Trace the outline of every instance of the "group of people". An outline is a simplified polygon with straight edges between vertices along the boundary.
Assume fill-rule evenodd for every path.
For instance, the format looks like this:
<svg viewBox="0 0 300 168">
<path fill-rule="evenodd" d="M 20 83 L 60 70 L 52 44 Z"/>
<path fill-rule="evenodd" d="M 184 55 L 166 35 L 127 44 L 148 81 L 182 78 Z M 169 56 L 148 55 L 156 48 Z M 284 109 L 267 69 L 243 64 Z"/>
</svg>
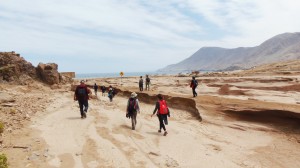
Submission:
<svg viewBox="0 0 300 168">
<path fill-rule="evenodd" d="M 168 121 L 167 116 L 170 117 L 170 112 L 165 100 L 161 94 L 158 94 L 157 96 L 158 100 L 156 103 L 155 108 L 151 116 L 152 117 L 156 114 L 158 118 L 159 122 L 159 128 L 158 132 L 161 133 L 162 129 L 164 130 L 164 135 L 165 137 L 168 133 L 165 125 L 168 125 Z M 141 113 L 140 112 L 139 102 L 137 98 L 137 94 L 134 92 L 133 92 L 128 100 L 126 111 L 126 116 L 127 118 L 131 118 L 132 130 L 136 130 L 135 129 L 137 122 L 137 113 Z"/>
<path fill-rule="evenodd" d="M 100 89 L 102 93 L 102 97 L 103 95 L 104 97 L 107 90 L 107 88 L 103 85 L 99 87 L 101 88 Z M 93 87 L 95 95 L 97 96 L 97 93 L 99 86 L 95 83 Z M 108 87 L 111 88 L 111 87 L 112 86 Z"/>
<path fill-rule="evenodd" d="M 88 105 L 89 95 L 91 94 L 91 90 L 85 85 L 85 81 L 83 80 L 81 80 L 79 85 L 76 87 L 74 95 L 74 100 L 77 101 L 78 101 L 80 110 L 81 118 L 86 118 L 86 114 L 88 109 Z M 115 94 L 114 88 L 110 85 L 108 89 L 108 96 L 110 100 L 111 103 Z M 105 96 L 107 89 L 103 84 L 100 88 L 102 92 L 102 96 Z M 95 83 L 93 87 L 94 89 L 95 95 L 97 96 L 98 85 Z"/>
<path fill-rule="evenodd" d="M 146 75 L 145 83 L 146 87 L 146 88 L 144 89 L 149 91 L 150 89 L 150 82 L 151 84 L 149 75 Z M 139 83 L 139 87 L 140 91 L 143 91 L 144 86 L 142 85 L 144 85 L 143 78 L 144 77 L 140 76 Z"/>
<path fill-rule="evenodd" d="M 170 117 L 170 111 L 165 100 L 164 99 L 163 95 L 159 94 L 157 96 L 158 100 L 155 105 L 155 108 L 151 116 L 152 117 L 156 114 L 158 118 L 159 122 L 159 128 L 158 132 L 161 133 L 163 128 L 164 132 L 165 137 L 168 133 L 166 129 L 166 125 L 168 125 L 168 117 Z M 74 96 L 74 100 L 78 100 L 80 110 L 81 118 L 86 118 L 86 114 L 88 109 L 88 104 L 89 94 L 91 94 L 91 92 L 85 84 L 83 79 L 78 86 L 76 88 Z M 137 113 L 141 113 L 140 112 L 139 102 L 137 98 L 137 93 L 133 92 L 128 100 L 127 104 L 126 113 L 126 117 L 131 119 L 132 129 L 133 130 L 135 130 L 137 122 Z M 193 96 L 194 97 L 198 96 L 197 95 L 196 89 L 198 85 L 198 83 L 194 76 L 192 79 L 190 83 L 190 87 L 192 88 Z M 114 89 L 110 85 L 108 91 L 108 96 L 110 100 L 111 102 L 114 96 Z M 149 91 L 150 79 L 148 75 L 146 77 L 146 90 L 148 89 Z M 140 81 L 139 83 L 140 91 L 143 91 L 143 80 L 141 75 L 140 77 Z M 102 91 L 102 96 L 105 96 L 106 88 L 103 84 L 100 88 Z M 97 95 L 98 86 L 95 82 L 94 87 L 95 95 Z"/>
</svg>

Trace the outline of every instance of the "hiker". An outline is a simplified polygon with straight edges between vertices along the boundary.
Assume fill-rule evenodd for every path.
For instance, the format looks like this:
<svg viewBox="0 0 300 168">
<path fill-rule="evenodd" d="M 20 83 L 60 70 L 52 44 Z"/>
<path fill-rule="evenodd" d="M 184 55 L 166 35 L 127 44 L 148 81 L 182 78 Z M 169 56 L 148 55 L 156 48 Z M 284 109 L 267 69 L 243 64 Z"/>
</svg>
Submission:
<svg viewBox="0 0 300 168">
<path fill-rule="evenodd" d="M 161 133 L 161 129 L 165 130 L 164 131 L 164 135 L 165 137 L 168 133 L 165 127 L 165 125 L 168 125 L 168 122 L 167 117 L 170 117 L 170 112 L 168 107 L 167 106 L 166 102 L 161 94 L 159 94 L 157 95 L 158 101 L 157 100 L 156 105 L 152 115 L 151 114 L 151 118 L 157 111 L 157 116 L 159 120 L 159 124 L 160 124 L 158 132 Z"/>
<path fill-rule="evenodd" d="M 140 76 L 139 85 L 140 92 L 141 91 L 143 91 L 143 80 L 142 76 Z"/>
<path fill-rule="evenodd" d="M 95 83 L 93 88 L 94 88 L 95 95 L 97 96 L 98 85 Z"/>
<path fill-rule="evenodd" d="M 90 88 L 89 90 L 85 84 L 84 80 L 83 80 L 79 83 L 81 84 L 77 86 L 74 94 L 74 98 L 75 102 L 77 99 L 79 104 L 80 110 L 81 118 L 86 118 L 86 114 L 88 109 L 88 104 L 89 94 L 91 93 Z"/>
<path fill-rule="evenodd" d="M 114 95 L 114 90 L 110 84 L 108 92 L 108 96 L 110 100 L 110 102 L 112 102 Z"/>
<path fill-rule="evenodd" d="M 127 118 L 131 118 L 132 128 L 132 130 L 135 130 L 135 127 L 137 123 L 136 116 L 137 118 L 137 112 L 140 113 L 139 102 L 137 98 L 137 94 L 134 92 L 133 92 L 130 97 L 128 101 L 127 106 L 126 116 Z"/>
<path fill-rule="evenodd" d="M 195 80 L 195 75 L 194 77 L 193 75 L 192 80 L 190 84 L 191 89 L 192 88 L 193 93 L 193 97 L 196 97 L 197 96 L 196 89 L 198 85 L 198 83 L 196 79 Z"/>
<path fill-rule="evenodd" d="M 106 88 L 103 84 L 101 87 L 102 95 L 103 96 L 105 96 Z"/>
<path fill-rule="evenodd" d="M 148 90 L 149 92 L 150 88 L 150 79 L 148 75 L 146 75 L 146 80 L 145 84 L 146 86 L 146 90 Z"/>
</svg>

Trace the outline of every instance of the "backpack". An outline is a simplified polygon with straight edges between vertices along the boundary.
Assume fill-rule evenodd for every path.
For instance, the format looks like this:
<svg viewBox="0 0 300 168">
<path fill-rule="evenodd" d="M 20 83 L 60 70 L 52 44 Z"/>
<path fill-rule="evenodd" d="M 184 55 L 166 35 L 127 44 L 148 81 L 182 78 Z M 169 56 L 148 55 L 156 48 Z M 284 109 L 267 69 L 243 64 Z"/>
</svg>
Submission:
<svg viewBox="0 0 300 168">
<path fill-rule="evenodd" d="M 129 113 L 132 113 L 136 108 L 136 99 L 134 98 L 130 98 L 129 101 L 128 109 L 127 109 Z"/>
<path fill-rule="evenodd" d="M 194 80 L 194 86 L 197 87 L 198 85 L 198 84 L 197 80 Z"/>
<path fill-rule="evenodd" d="M 79 87 L 77 91 L 77 96 L 81 98 L 85 97 L 87 94 L 87 88 L 85 87 Z"/>
<path fill-rule="evenodd" d="M 159 103 L 160 106 L 158 107 L 160 107 L 159 112 L 159 114 L 168 114 L 168 108 L 165 100 L 160 100 Z"/>
<path fill-rule="evenodd" d="M 191 87 L 197 87 L 198 85 L 198 84 L 197 80 L 192 80 L 190 86 Z"/>
<path fill-rule="evenodd" d="M 140 85 L 143 85 L 143 79 L 140 79 L 139 82 Z"/>
<path fill-rule="evenodd" d="M 146 78 L 146 82 L 149 83 L 150 83 L 150 78 Z"/>
</svg>

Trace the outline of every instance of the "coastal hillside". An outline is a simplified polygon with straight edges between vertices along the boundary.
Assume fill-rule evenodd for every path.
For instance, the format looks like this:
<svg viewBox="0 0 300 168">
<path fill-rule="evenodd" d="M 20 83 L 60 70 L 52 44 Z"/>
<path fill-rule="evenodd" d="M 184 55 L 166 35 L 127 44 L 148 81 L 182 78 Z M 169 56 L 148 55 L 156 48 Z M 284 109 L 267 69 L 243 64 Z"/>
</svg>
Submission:
<svg viewBox="0 0 300 168">
<path fill-rule="evenodd" d="M 190 57 L 176 64 L 170 65 L 157 71 L 164 72 L 180 72 L 196 70 L 205 70 L 209 71 L 214 70 L 228 70 L 247 69 L 259 65 L 283 61 L 291 60 L 300 59 L 300 33 L 286 33 L 278 35 L 264 42 L 258 46 L 254 47 L 242 47 L 231 49 L 222 48 L 218 47 L 204 47 L 200 49 Z"/>
</svg>

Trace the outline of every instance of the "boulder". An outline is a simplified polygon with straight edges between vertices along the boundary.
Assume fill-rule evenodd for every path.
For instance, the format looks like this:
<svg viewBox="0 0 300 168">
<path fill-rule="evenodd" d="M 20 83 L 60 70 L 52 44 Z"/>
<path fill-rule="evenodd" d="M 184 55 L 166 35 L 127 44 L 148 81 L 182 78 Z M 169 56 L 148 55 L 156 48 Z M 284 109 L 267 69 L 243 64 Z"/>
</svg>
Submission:
<svg viewBox="0 0 300 168">
<path fill-rule="evenodd" d="M 42 64 L 44 63 L 39 63 L 36 69 L 38 74 L 42 80 L 46 83 L 51 85 L 55 84 L 59 84 L 60 80 L 60 75 L 58 71 L 57 72 L 58 66 L 58 65 L 54 63 Z"/>
</svg>

